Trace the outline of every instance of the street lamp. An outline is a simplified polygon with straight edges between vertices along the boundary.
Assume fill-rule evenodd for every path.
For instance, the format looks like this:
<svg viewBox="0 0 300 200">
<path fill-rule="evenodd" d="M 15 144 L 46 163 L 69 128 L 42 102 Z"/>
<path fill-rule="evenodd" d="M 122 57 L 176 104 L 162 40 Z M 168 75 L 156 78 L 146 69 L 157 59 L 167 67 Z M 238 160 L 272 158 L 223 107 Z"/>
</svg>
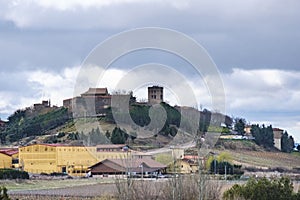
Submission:
<svg viewBox="0 0 300 200">
<path fill-rule="evenodd" d="M 139 166 L 141 169 L 141 177 L 143 181 L 143 164 L 140 164 Z"/>
</svg>

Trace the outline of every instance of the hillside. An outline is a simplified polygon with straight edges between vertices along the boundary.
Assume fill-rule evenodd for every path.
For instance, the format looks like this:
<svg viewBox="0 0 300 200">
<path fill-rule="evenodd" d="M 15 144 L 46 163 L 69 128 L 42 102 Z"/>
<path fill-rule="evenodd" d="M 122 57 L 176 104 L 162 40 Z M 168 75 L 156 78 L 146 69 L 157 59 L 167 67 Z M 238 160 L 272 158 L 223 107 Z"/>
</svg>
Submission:
<svg viewBox="0 0 300 200">
<path fill-rule="evenodd" d="M 74 119 L 68 109 L 61 107 L 47 107 L 38 109 L 27 108 L 23 110 L 18 110 L 10 117 L 5 129 L 1 131 L 1 144 L 24 145 L 34 143 L 61 143 L 77 145 L 93 145 L 105 143 L 109 143 L 113 133 L 117 125 L 114 123 L 114 119 L 111 113 L 111 109 L 107 109 L 107 116 L 95 118 L 90 117 Z M 129 139 L 126 138 L 128 144 L 135 149 L 146 150 L 161 147 L 176 141 L 174 140 L 180 123 L 184 123 L 185 131 L 189 131 L 189 120 L 185 119 L 182 121 L 180 113 L 176 108 L 164 103 L 162 105 L 165 109 L 167 113 L 167 121 L 163 128 L 158 134 L 154 134 L 152 128 L 147 126 L 150 122 L 149 113 L 150 106 L 144 105 L 130 105 L 130 116 L 137 125 L 136 126 L 122 125 L 123 130 Z M 300 157 L 292 154 L 283 153 L 275 149 L 270 148 L 266 149 L 250 140 L 223 140 L 219 139 L 214 149 L 215 153 L 226 152 L 231 154 L 236 164 L 241 164 L 245 167 L 250 166 L 265 168 L 274 168 L 278 167 L 285 168 L 295 168 L 300 166 Z M 207 124 L 202 114 L 202 119 L 199 123 L 204 128 L 210 131 L 212 127 Z M 185 138 L 179 134 L 175 139 L 182 143 L 186 143 Z M 130 137 L 137 134 L 139 138 Z"/>
<path fill-rule="evenodd" d="M 262 147 L 257 145 L 254 141 L 246 140 L 219 140 L 214 151 L 217 153 L 225 152 L 229 153 L 232 157 L 234 164 L 240 164 L 244 167 L 252 167 L 264 169 L 274 169 L 278 168 L 287 169 L 299 168 L 300 164 L 300 152 L 290 153 L 284 153 L 280 151 L 275 149 L 267 150 Z"/>
<path fill-rule="evenodd" d="M 99 117 L 87 117 L 73 119 L 71 114 L 66 107 L 51 107 L 47 104 L 36 104 L 32 107 L 18 110 L 9 117 L 4 130 L 1 130 L 0 138 L 2 144 L 24 145 L 32 143 L 63 143 L 80 145 L 83 144 L 93 145 L 103 143 L 108 143 L 112 135 L 114 130 L 117 126 L 114 119 L 111 108 L 106 109 L 106 115 Z M 177 133 L 179 125 L 186 132 L 190 132 L 193 125 L 189 118 L 183 118 L 180 113 L 180 107 L 173 107 L 165 103 L 159 104 L 165 109 L 167 116 L 166 121 L 159 133 L 155 133 L 156 124 L 150 123 L 151 106 L 137 103 L 132 103 L 129 108 L 130 116 L 136 125 L 129 125 L 128 121 L 128 117 L 121 112 L 113 113 L 119 117 L 118 123 L 122 123 L 122 132 L 124 132 L 126 141 L 130 137 L 130 143 L 135 146 L 139 147 L 143 146 L 147 148 L 156 148 L 169 143 Z M 197 114 L 201 115 L 199 123 L 201 131 L 204 132 L 210 128 L 209 120 L 213 114 L 222 119 L 223 114 L 212 113 L 207 110 L 200 112 L 194 109 L 190 108 L 190 118 Z M 153 116 L 156 121 L 160 116 Z M 228 116 L 225 116 L 230 123 L 231 121 Z M 140 136 L 134 141 L 137 135 Z M 219 123 L 215 121 L 213 123 Z"/>
<path fill-rule="evenodd" d="M 67 122 L 71 120 L 70 115 L 67 110 L 68 109 L 56 107 L 46 107 L 38 109 L 31 108 L 27 108 L 23 110 L 18 110 L 8 118 L 5 129 L 1 131 L 1 144 L 9 143 L 13 143 L 23 139 L 23 138 L 40 136 L 54 133 L 56 129 L 63 125 Z"/>
</svg>

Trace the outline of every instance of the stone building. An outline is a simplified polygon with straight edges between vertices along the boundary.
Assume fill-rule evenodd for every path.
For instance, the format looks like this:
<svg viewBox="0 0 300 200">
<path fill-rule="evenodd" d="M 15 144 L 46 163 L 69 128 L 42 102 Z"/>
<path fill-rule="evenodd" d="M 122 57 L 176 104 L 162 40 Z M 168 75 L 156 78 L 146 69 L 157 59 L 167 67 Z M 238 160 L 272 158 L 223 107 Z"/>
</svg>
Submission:
<svg viewBox="0 0 300 200">
<path fill-rule="evenodd" d="M 274 145 L 277 149 L 281 150 L 281 138 L 283 134 L 283 130 L 279 128 L 273 128 L 274 140 Z"/>
<path fill-rule="evenodd" d="M 73 112 L 73 116 L 76 117 L 83 117 L 88 116 L 92 117 L 104 115 L 105 113 L 105 109 L 109 107 L 111 104 L 111 96 L 108 92 L 107 88 L 89 88 L 87 92 L 82 93 L 79 97 L 70 98 L 63 101 L 63 106 L 69 109 L 70 112 Z"/>
<path fill-rule="evenodd" d="M 153 87 L 148 87 L 148 103 L 151 104 L 158 104 L 162 102 L 163 102 L 163 87 L 155 86 L 151 86 Z"/>
</svg>

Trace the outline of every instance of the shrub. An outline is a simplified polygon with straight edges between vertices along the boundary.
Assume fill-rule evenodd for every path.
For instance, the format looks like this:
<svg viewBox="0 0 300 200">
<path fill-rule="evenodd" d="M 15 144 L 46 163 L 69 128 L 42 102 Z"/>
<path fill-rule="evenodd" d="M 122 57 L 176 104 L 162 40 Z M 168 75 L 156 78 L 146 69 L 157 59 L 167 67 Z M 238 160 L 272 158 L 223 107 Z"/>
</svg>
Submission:
<svg viewBox="0 0 300 200">
<path fill-rule="evenodd" d="M 286 200 L 295 200 L 299 199 L 300 195 L 300 193 L 297 194 L 293 192 L 293 185 L 289 178 L 283 177 L 279 179 L 268 180 L 267 178 L 258 179 L 260 180 L 251 179 L 244 185 L 240 185 L 236 184 L 233 186 L 223 194 L 223 199 L 226 200 L 235 200 L 239 199 L 252 200 L 263 200 L 267 199 Z"/>
<path fill-rule="evenodd" d="M 1 169 L 0 172 L 0 179 L 29 179 L 29 175 L 28 173 L 24 171 L 20 171 L 11 169 Z"/>
</svg>

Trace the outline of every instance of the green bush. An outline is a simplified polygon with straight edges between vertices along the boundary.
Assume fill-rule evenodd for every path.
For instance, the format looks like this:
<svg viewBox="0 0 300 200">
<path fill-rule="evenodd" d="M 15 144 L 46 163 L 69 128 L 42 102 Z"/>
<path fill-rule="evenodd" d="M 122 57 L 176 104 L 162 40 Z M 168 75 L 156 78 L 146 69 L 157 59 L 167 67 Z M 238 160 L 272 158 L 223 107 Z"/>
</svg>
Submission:
<svg viewBox="0 0 300 200">
<path fill-rule="evenodd" d="M 28 173 L 24 171 L 20 171 L 11 169 L 0 169 L 0 179 L 29 179 L 29 175 Z"/>
<path fill-rule="evenodd" d="M 274 179 L 270 180 L 266 178 L 258 179 L 260 180 L 251 179 L 244 185 L 235 184 L 234 186 L 233 186 L 223 194 L 223 199 L 226 200 L 236 200 L 240 199 L 249 200 L 266 200 L 270 199 L 275 200 L 299 200 L 300 198 L 300 193 L 297 193 L 297 194 L 293 192 L 293 185 L 289 178 L 283 177 L 279 179 Z"/>
</svg>

